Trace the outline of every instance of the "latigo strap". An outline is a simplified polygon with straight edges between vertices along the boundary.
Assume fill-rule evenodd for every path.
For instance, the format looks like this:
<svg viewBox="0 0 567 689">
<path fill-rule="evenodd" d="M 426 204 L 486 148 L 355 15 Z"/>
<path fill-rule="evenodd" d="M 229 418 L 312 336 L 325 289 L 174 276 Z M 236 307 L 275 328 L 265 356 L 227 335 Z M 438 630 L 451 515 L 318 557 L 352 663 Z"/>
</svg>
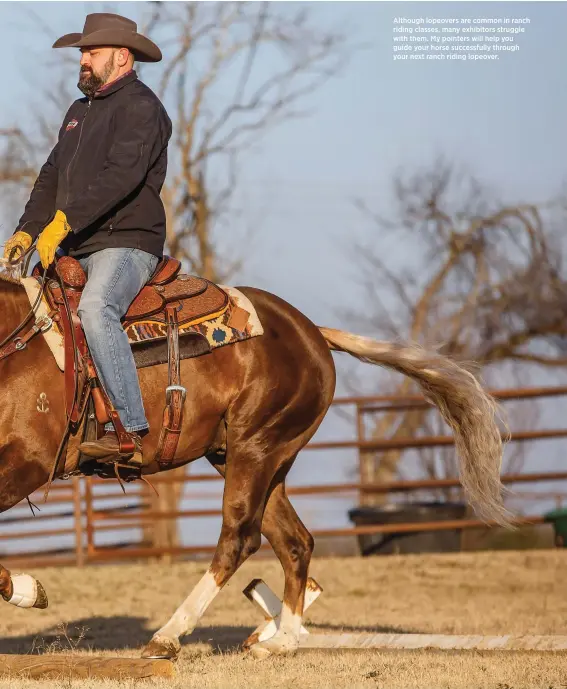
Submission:
<svg viewBox="0 0 567 689">
<path fill-rule="evenodd" d="M 49 285 L 52 297 L 59 310 L 59 320 L 64 336 L 65 358 L 65 396 L 67 417 L 74 423 L 78 423 L 82 416 L 88 395 L 87 373 L 86 362 L 88 351 L 86 340 L 77 312 L 81 294 L 80 290 L 68 287 L 64 289 L 63 285 L 53 281 Z"/>
</svg>

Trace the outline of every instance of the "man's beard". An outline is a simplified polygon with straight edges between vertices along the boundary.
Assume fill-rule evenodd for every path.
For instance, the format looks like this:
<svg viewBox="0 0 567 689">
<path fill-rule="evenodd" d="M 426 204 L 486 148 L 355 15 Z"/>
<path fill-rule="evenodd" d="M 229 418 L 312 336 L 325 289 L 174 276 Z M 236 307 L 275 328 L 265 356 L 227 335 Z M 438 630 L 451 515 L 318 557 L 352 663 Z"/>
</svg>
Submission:
<svg viewBox="0 0 567 689">
<path fill-rule="evenodd" d="M 106 64 L 104 65 L 100 74 L 95 74 L 92 68 L 81 68 L 80 73 L 79 81 L 77 85 L 84 95 L 90 98 L 105 84 L 114 68 L 113 61 L 113 56 L 112 54 Z"/>
</svg>

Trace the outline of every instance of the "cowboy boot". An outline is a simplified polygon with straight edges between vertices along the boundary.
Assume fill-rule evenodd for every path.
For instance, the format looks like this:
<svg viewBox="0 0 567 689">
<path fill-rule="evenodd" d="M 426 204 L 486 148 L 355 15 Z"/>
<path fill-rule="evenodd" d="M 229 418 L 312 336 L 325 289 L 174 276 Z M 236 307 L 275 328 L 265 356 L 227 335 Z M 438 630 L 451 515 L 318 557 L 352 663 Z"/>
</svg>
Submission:
<svg viewBox="0 0 567 689">
<path fill-rule="evenodd" d="M 142 439 L 139 434 L 134 432 L 129 434 L 134 444 L 135 449 L 133 454 L 121 455 L 118 438 L 114 431 L 107 431 L 103 437 L 97 440 L 85 441 L 79 447 L 80 452 L 103 463 L 109 463 L 119 461 L 135 466 L 143 466 L 144 462 L 142 448 Z"/>
</svg>

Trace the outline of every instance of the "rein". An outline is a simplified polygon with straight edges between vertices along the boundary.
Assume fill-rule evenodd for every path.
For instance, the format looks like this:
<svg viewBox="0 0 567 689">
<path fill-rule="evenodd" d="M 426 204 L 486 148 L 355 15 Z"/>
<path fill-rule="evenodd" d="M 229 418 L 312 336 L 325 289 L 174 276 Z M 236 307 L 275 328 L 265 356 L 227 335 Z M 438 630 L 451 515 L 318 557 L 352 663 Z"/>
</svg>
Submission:
<svg viewBox="0 0 567 689">
<path fill-rule="evenodd" d="M 47 482 L 44 494 L 44 502 L 46 502 L 51 485 L 54 479 L 70 433 L 72 422 L 70 413 L 67 417 L 67 423 Z M 74 328 L 70 327 L 74 358 L 74 370 L 78 372 L 78 350 L 76 342 Z M 71 315 L 71 311 L 62 279 L 56 271 L 57 277 L 61 288 L 61 292 L 67 313 Z M 78 389 L 78 378 L 76 374 L 74 377 L 74 399 L 77 399 Z M 44 285 L 42 285 L 42 290 L 44 289 Z"/>
<path fill-rule="evenodd" d="M 53 324 L 51 315 L 41 317 L 35 321 L 34 325 L 21 337 L 18 336 L 24 328 L 35 315 L 43 297 L 45 289 L 45 280 L 47 269 L 44 269 L 43 275 L 41 281 L 41 289 L 32 307 L 23 320 L 0 344 L 0 360 L 5 358 L 16 351 L 20 351 L 27 346 L 27 342 L 40 332 L 44 332 L 51 328 Z M 18 258 L 13 261 L 11 255 L 8 260 L 9 266 L 18 266 L 26 256 L 28 256 L 24 270 L 27 271 L 32 253 L 35 249 L 35 242 Z"/>
<path fill-rule="evenodd" d="M 40 290 L 36 299 L 31 308 L 22 321 L 0 344 L 0 360 L 26 348 L 28 342 L 40 332 L 45 332 L 53 326 L 53 317 L 56 312 L 52 311 L 46 316 L 42 316 L 36 319 L 31 327 L 22 336 L 20 333 L 35 315 L 45 293 L 47 268 L 43 272 L 40 284 Z M 46 500 L 68 438 L 71 426 L 71 418 L 68 417 L 66 427 L 55 458 L 46 487 L 44 495 L 44 502 Z M 35 241 L 26 252 L 13 261 L 11 254 L 8 260 L 9 266 L 18 266 L 27 257 L 23 272 L 24 276 L 27 271 L 32 253 L 35 249 Z M 69 308 L 61 279 L 56 271 L 57 279 L 61 285 L 66 307 Z M 77 364 L 77 353 L 75 347 L 75 367 Z"/>
</svg>

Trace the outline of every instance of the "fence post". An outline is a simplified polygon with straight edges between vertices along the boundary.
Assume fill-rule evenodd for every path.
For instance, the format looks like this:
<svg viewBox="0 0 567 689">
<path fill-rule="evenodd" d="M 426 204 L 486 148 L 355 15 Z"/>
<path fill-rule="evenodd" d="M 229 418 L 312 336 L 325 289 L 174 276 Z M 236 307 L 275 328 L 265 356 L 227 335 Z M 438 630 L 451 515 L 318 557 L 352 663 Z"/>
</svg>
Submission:
<svg viewBox="0 0 567 689">
<path fill-rule="evenodd" d="M 83 537 L 83 518 L 82 511 L 81 488 L 80 480 L 77 476 L 72 478 L 73 488 L 74 522 L 75 530 L 75 540 L 76 562 L 76 567 L 83 567 L 85 563 Z"/>
<path fill-rule="evenodd" d="M 362 449 L 361 444 L 365 439 L 365 422 L 360 400 L 356 399 L 356 422 L 357 432 L 359 475 L 359 485 L 360 485 L 358 502 L 360 507 L 368 502 L 367 495 L 364 490 L 364 484 L 369 483 L 369 478 L 367 468 L 367 455 L 369 454 Z"/>
<path fill-rule="evenodd" d="M 92 485 L 92 477 L 85 477 L 85 504 L 86 522 L 87 544 L 87 557 L 93 555 L 95 551 L 94 538 L 93 504 Z"/>
</svg>

